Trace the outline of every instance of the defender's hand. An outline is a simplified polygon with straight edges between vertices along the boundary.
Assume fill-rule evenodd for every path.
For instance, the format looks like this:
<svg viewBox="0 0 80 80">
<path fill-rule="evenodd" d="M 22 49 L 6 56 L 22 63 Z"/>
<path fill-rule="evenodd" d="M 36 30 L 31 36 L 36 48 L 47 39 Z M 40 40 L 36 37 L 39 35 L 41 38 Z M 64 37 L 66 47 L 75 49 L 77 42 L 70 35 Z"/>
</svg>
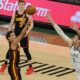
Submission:
<svg viewBox="0 0 80 80">
<path fill-rule="evenodd" d="M 77 24 L 73 23 L 71 23 L 72 25 L 71 29 L 74 29 L 72 30 L 77 31 L 78 29 L 78 28 Z"/>
</svg>

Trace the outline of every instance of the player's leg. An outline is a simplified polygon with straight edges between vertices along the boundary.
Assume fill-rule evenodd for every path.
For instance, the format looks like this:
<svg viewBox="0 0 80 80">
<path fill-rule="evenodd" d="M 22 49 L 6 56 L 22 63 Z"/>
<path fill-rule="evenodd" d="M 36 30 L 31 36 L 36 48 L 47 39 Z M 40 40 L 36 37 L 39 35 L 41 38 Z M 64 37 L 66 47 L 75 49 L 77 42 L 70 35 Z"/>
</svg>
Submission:
<svg viewBox="0 0 80 80">
<path fill-rule="evenodd" d="M 13 75 L 10 67 L 8 67 L 8 72 L 10 76 L 11 80 L 14 80 L 14 76 Z"/>
<path fill-rule="evenodd" d="M 77 74 L 77 80 L 80 80 L 80 63 L 75 63 L 78 65 L 75 66 L 75 70 Z"/>
<path fill-rule="evenodd" d="M 33 72 L 32 63 L 32 58 L 28 48 L 23 48 L 24 51 L 28 61 L 29 67 L 26 74 L 31 74 Z"/>
<path fill-rule="evenodd" d="M 18 73 L 19 80 L 22 80 L 22 77 L 20 72 L 20 68 L 18 66 L 18 71 L 17 69 Z"/>
<path fill-rule="evenodd" d="M 16 71 L 15 74 L 10 66 L 9 65 L 8 70 L 8 72 L 11 78 L 11 80 L 22 80 L 21 73 L 20 74 L 20 69 L 17 67 L 15 71 Z M 16 73 L 16 77 L 15 75 Z"/>
<path fill-rule="evenodd" d="M 77 75 L 77 80 L 80 80 L 80 71 L 78 68 L 79 71 L 76 71 Z"/>
<path fill-rule="evenodd" d="M 30 65 L 29 63 L 32 59 L 31 55 L 28 48 L 23 48 L 23 49 L 28 61 L 29 66 L 32 67 L 31 63 Z"/>
<path fill-rule="evenodd" d="M 29 48 L 29 40 L 27 35 L 26 37 L 21 40 L 20 44 L 23 48 L 23 50 L 27 58 L 29 66 L 29 69 L 27 70 L 27 74 L 31 74 L 33 71 L 32 64 L 30 63 L 32 63 L 31 59 L 32 61 L 31 53 L 30 55 Z"/>
</svg>

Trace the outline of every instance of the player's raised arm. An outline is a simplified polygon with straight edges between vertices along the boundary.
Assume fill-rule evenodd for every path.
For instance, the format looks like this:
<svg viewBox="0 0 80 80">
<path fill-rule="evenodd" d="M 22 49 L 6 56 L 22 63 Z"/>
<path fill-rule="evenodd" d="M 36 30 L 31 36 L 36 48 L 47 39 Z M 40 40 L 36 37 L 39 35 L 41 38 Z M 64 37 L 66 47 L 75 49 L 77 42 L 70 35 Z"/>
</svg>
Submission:
<svg viewBox="0 0 80 80">
<path fill-rule="evenodd" d="M 29 20 L 29 24 L 28 29 L 26 33 L 26 37 L 28 35 L 33 28 L 34 24 L 33 25 L 33 20 L 31 16 L 28 16 Z"/>
<path fill-rule="evenodd" d="M 11 21 L 8 27 L 8 31 L 11 31 L 12 30 L 12 26 L 14 26 L 15 14 L 14 12 L 11 19 Z"/>
<path fill-rule="evenodd" d="M 61 36 L 67 43 L 68 41 L 69 46 L 70 45 L 72 44 L 72 40 L 66 35 L 65 34 L 59 26 L 55 23 L 50 14 L 49 12 L 47 15 L 48 20 L 50 21 L 54 28 L 57 32 L 59 36 Z"/>
</svg>

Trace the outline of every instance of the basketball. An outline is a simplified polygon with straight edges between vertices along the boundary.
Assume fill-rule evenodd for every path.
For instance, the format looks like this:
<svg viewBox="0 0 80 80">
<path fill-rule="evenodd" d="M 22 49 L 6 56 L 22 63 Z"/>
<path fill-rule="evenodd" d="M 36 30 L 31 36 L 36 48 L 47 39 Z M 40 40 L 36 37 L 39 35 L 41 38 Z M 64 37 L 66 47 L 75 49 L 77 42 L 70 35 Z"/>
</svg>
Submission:
<svg viewBox="0 0 80 80">
<path fill-rule="evenodd" d="M 27 14 L 32 15 L 36 12 L 36 10 L 35 6 L 29 5 L 26 9 Z"/>
</svg>

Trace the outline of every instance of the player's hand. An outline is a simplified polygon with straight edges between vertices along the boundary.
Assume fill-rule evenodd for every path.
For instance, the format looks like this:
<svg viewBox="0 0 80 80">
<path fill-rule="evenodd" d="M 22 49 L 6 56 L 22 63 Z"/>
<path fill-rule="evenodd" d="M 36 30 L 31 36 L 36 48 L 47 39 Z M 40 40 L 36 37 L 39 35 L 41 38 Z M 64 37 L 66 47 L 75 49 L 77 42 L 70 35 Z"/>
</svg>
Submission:
<svg viewBox="0 0 80 80">
<path fill-rule="evenodd" d="M 72 25 L 71 29 L 74 29 L 72 30 L 77 31 L 78 29 L 78 28 L 77 24 L 73 23 L 71 23 Z"/>
</svg>

